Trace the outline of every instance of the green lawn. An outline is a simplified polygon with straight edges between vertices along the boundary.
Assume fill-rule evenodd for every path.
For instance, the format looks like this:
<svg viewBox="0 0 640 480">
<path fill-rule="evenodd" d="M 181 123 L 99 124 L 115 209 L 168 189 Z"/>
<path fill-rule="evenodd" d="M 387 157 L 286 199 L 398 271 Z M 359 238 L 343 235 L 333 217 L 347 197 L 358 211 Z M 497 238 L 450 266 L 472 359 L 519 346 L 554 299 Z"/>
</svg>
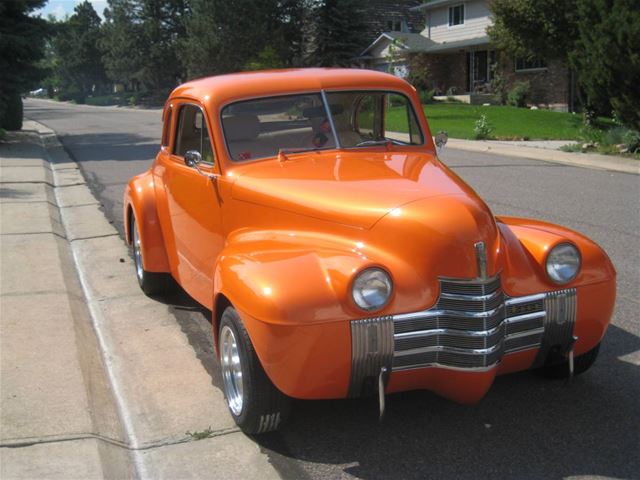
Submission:
<svg viewBox="0 0 640 480">
<path fill-rule="evenodd" d="M 579 140 L 582 119 L 580 115 L 542 110 L 533 110 L 504 106 L 474 106 L 466 104 L 452 103 L 436 103 L 423 106 L 432 134 L 445 130 L 451 138 L 473 139 L 473 131 L 477 120 L 484 114 L 493 128 L 492 136 L 496 139 L 513 139 Z M 406 131 L 406 121 L 400 111 L 392 107 L 387 119 L 387 130 Z"/>
</svg>

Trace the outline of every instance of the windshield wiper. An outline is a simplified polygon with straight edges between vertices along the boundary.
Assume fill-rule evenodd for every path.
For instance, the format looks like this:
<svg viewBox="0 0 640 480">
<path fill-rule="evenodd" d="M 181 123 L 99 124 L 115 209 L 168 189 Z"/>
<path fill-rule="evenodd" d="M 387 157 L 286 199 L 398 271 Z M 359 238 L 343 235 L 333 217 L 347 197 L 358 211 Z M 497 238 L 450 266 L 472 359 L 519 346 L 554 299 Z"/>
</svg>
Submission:
<svg viewBox="0 0 640 480">
<path fill-rule="evenodd" d="M 369 146 L 375 146 L 382 145 L 386 146 L 393 145 L 406 145 L 405 143 L 397 140 L 386 138 L 378 140 L 367 140 L 357 143 L 354 147 Z"/>
<path fill-rule="evenodd" d="M 303 148 L 280 148 L 278 152 L 278 158 L 280 162 L 288 160 L 287 154 L 304 153 L 304 152 L 317 151 L 326 150 L 332 147 L 307 147 Z"/>
</svg>

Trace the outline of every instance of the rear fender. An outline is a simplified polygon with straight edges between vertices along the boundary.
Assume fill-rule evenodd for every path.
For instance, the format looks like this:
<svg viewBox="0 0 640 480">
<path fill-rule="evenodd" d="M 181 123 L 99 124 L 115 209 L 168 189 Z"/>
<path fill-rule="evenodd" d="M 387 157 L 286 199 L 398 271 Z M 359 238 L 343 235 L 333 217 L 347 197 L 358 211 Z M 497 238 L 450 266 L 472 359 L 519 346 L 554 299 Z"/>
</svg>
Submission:
<svg viewBox="0 0 640 480">
<path fill-rule="evenodd" d="M 131 179 L 125 190 L 123 203 L 124 207 L 124 213 L 125 237 L 127 244 L 131 244 L 132 240 L 131 223 L 133 215 L 135 217 L 142 245 L 142 255 L 144 270 L 151 272 L 170 272 L 165 245 L 156 207 L 156 197 L 152 173 L 148 171 Z"/>
</svg>

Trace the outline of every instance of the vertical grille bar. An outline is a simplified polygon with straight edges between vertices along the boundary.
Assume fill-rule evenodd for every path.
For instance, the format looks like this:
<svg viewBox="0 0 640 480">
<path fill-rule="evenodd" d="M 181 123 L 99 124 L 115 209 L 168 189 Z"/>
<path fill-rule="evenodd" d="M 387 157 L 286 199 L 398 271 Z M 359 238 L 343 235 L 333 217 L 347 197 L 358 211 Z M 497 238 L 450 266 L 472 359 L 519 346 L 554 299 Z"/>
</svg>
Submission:
<svg viewBox="0 0 640 480">
<path fill-rule="evenodd" d="M 365 381 L 368 377 L 377 378 L 382 367 L 386 367 L 387 371 L 391 371 L 394 349 L 394 325 L 392 316 L 387 316 L 354 321 L 351 322 L 352 349 L 352 364 L 349 397 L 357 397 L 361 395 Z"/>
<path fill-rule="evenodd" d="M 566 289 L 547 293 L 544 299 L 544 306 L 546 313 L 544 321 L 544 333 L 539 351 L 533 366 L 535 368 L 543 365 L 549 354 L 552 349 L 556 349 L 560 353 L 565 353 L 569 346 L 573 344 L 573 335 L 576 318 L 576 289 Z"/>
</svg>

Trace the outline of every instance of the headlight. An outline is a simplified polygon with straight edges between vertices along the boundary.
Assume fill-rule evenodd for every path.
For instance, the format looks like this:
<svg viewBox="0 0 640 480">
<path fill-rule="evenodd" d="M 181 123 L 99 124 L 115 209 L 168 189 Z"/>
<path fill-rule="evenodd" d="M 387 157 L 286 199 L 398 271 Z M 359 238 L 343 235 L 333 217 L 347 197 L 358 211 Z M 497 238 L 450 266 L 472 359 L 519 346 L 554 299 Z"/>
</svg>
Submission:
<svg viewBox="0 0 640 480">
<path fill-rule="evenodd" d="M 379 268 L 370 268 L 364 270 L 358 274 L 353 283 L 352 290 L 353 301 L 362 309 L 367 311 L 376 310 L 384 306 L 388 301 L 392 292 L 392 283 L 388 274 L 383 270 Z"/>
<path fill-rule="evenodd" d="M 574 245 L 567 243 L 563 243 L 556 246 L 548 253 L 546 263 L 546 270 L 548 275 L 554 283 L 564 284 L 569 282 L 575 278 L 580 268 L 581 261 L 579 251 Z"/>
</svg>

